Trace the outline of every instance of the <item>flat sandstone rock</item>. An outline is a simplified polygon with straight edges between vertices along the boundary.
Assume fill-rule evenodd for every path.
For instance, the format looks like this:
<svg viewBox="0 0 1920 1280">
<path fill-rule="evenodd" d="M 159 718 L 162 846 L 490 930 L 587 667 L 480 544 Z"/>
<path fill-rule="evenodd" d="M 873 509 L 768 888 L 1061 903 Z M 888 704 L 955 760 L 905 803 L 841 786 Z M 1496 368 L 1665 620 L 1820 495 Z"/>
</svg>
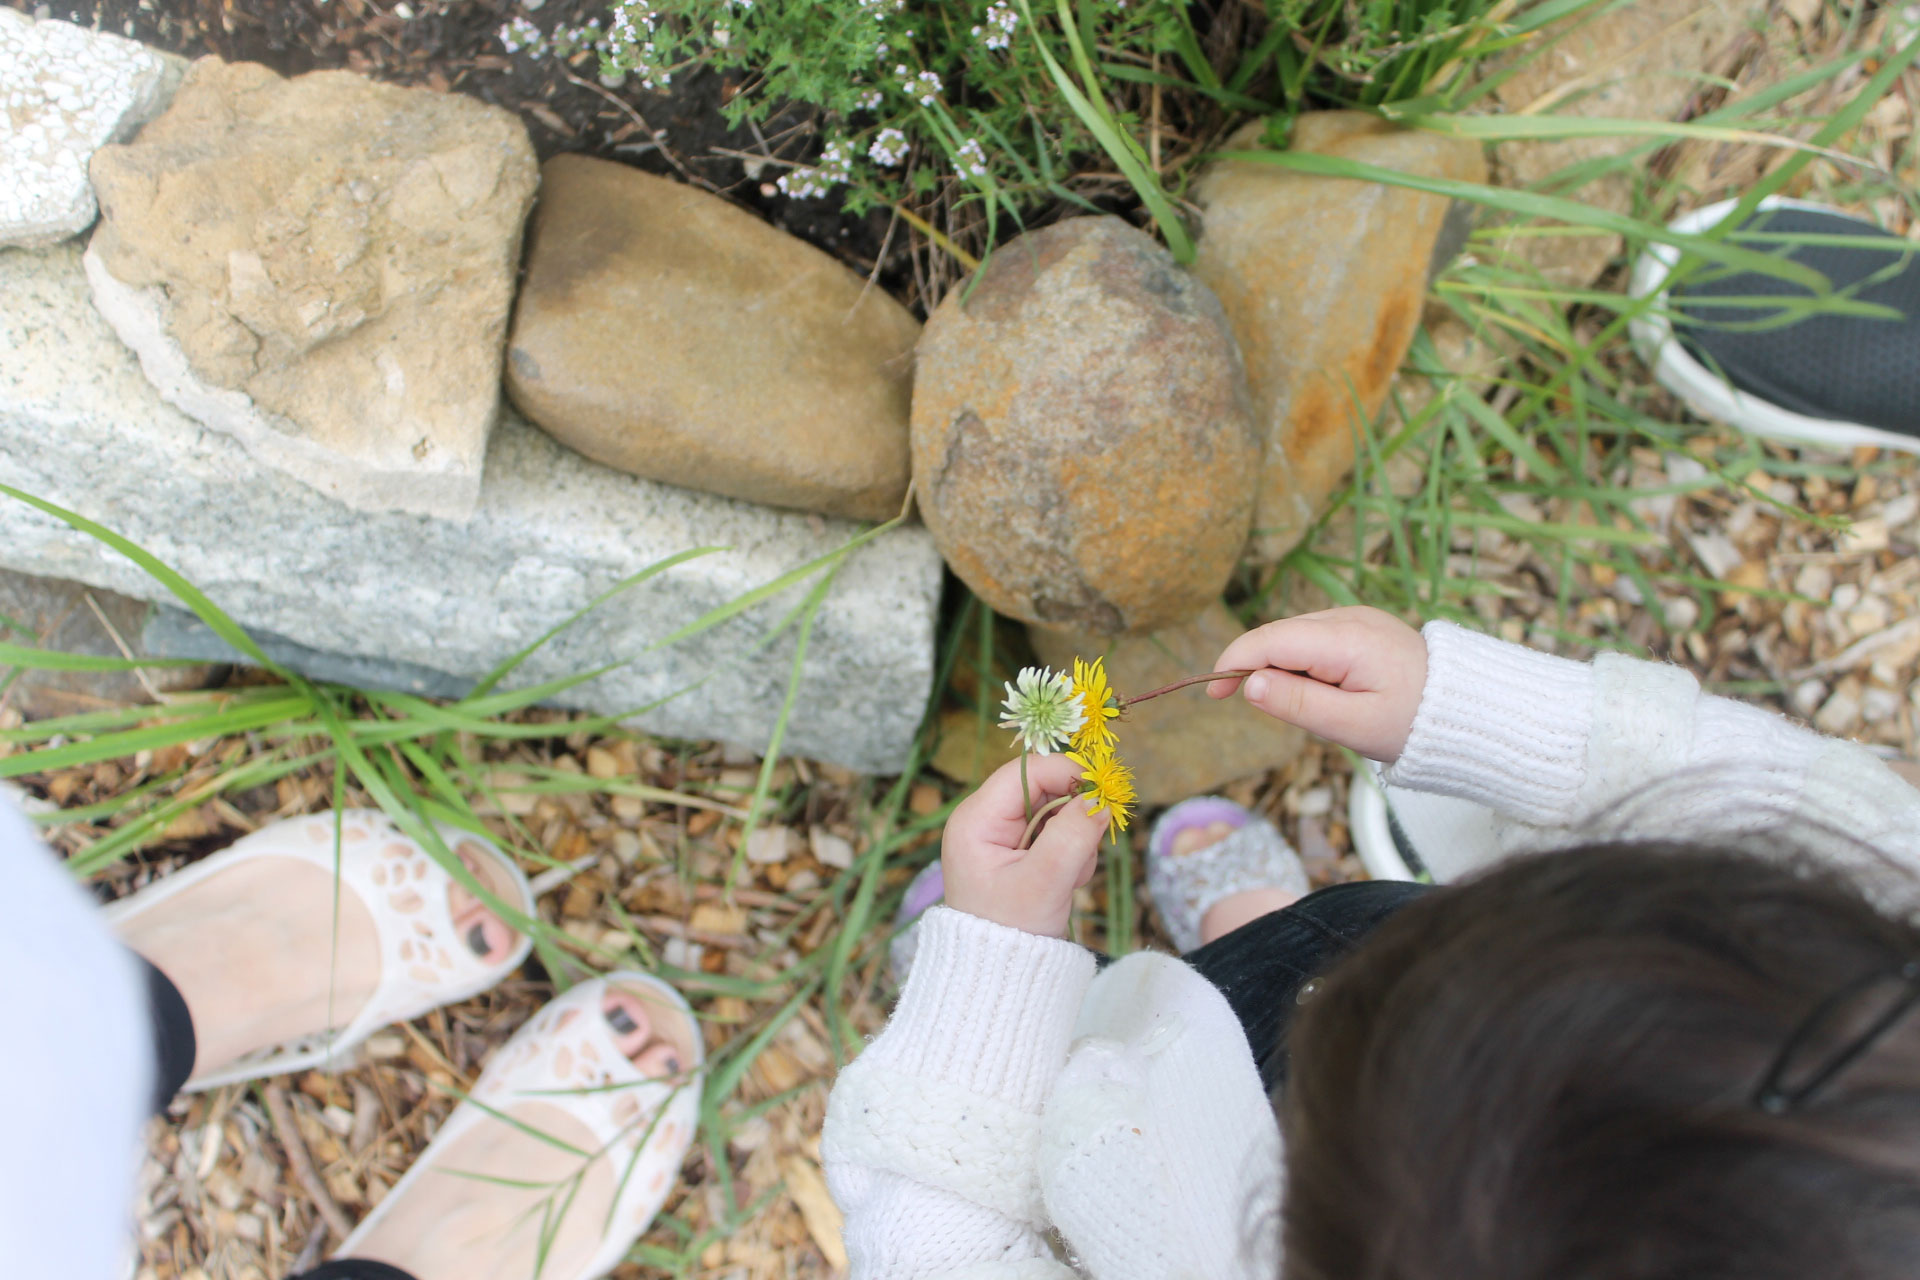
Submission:
<svg viewBox="0 0 1920 1280">
<path fill-rule="evenodd" d="M 0 246 L 45 246 L 75 236 L 92 224 L 98 211 L 86 168 L 98 147 L 124 139 L 163 109 L 180 81 L 184 61 L 125 39 L 56 20 L 39 20 L 0 5 L 0 178 Z"/>
<path fill-rule="evenodd" d="M 525 684 L 624 663 L 559 698 L 566 705 L 617 715 L 687 690 L 632 721 L 653 732 L 764 747 L 782 702 L 793 653 L 793 629 L 760 652 L 751 648 L 799 597 L 791 590 L 679 645 L 652 648 L 680 626 L 846 543 L 854 526 L 742 504 L 629 477 L 588 461 L 507 413 L 492 437 L 482 504 L 468 525 L 396 513 L 354 515 L 166 405 L 89 303 L 76 245 L 39 252 L 0 251 L 0 481 L 102 521 L 178 569 L 239 621 L 328 653 L 384 658 L 474 679 L 627 577 L 671 554 L 709 545 L 729 550 L 691 560 L 617 597 L 536 653 L 510 683 Z M 811 635 L 785 749 L 872 772 L 903 766 L 931 683 L 941 564 L 923 528 L 889 531 L 851 556 L 829 592 Z M 20 571 L 74 579 L 154 601 L 171 597 L 127 559 L 28 505 L 0 496 L 0 564 Z"/>
<path fill-rule="evenodd" d="M 832 257 L 716 196 L 612 162 L 565 154 L 546 163 L 508 358 L 507 387 L 514 403 L 531 420 L 585 455 L 632 474 L 771 505 L 870 520 L 888 520 L 902 508 L 909 476 L 908 423 L 913 348 L 921 326 L 898 302 Z"/>
<path fill-rule="evenodd" d="M 90 168 L 103 213 L 87 259 L 96 302 L 165 398 L 196 419 L 239 440 L 253 456 L 362 511 L 407 511 L 462 521 L 475 512 L 488 437 L 498 412 L 500 360 L 524 220 L 537 183 L 536 160 L 524 127 L 513 114 L 461 95 L 381 85 L 350 72 L 322 71 L 286 80 L 261 66 L 207 59 L 194 63 L 167 113 L 144 128 L 133 143 L 97 152 Z"/>
</svg>

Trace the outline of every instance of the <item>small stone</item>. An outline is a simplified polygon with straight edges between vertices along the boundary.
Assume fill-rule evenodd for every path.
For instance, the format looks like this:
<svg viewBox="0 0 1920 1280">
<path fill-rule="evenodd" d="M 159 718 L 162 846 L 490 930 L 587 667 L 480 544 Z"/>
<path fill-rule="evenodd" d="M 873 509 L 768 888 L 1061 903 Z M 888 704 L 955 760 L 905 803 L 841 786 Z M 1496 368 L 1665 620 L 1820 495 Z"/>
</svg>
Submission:
<svg viewBox="0 0 1920 1280">
<path fill-rule="evenodd" d="M 783 826 L 763 826 L 755 829 L 748 835 L 746 843 L 746 857 L 750 863 L 762 865 L 784 863 L 792 853 L 791 831 Z"/>
<path fill-rule="evenodd" d="M 1857 682 L 1849 681 L 1841 684 L 1814 715 L 1814 724 L 1821 732 L 1835 736 L 1844 736 L 1858 728 L 1862 720 L 1863 704 Z"/>
<path fill-rule="evenodd" d="M 1889 544 L 1889 530 L 1887 521 L 1882 518 L 1855 520 L 1841 541 L 1839 550 L 1845 555 L 1859 555 L 1886 550 Z"/>
<path fill-rule="evenodd" d="M 0 640 L 21 646 L 89 656 L 122 658 L 121 643 L 126 643 L 135 658 L 148 656 L 142 630 L 154 607 L 146 602 L 74 582 L 30 576 L 0 569 Z M 220 678 L 223 667 L 197 664 L 186 666 L 157 666 L 141 671 L 69 671 L 20 667 L 0 698 L 32 719 L 76 714 L 153 701 L 153 695 L 203 689 Z M 13 669 L 0 664 L 0 682 Z"/>
<path fill-rule="evenodd" d="M 1429 270 L 1450 205 L 1445 197 L 1400 188 L 1300 173 L 1256 161 L 1220 160 L 1195 181 L 1195 198 L 1205 213 L 1192 271 L 1217 294 L 1240 344 L 1265 455 L 1253 523 L 1255 549 L 1275 559 L 1295 545 L 1354 464 L 1356 433 L 1377 416 L 1419 324 Z M 1367 112 L 1335 111 L 1303 114 L 1294 122 L 1290 150 L 1336 156 L 1417 175 L 1479 182 L 1487 172 L 1478 144 L 1398 128 Z M 1256 121 L 1226 140 L 1224 151 L 1257 149 L 1265 125 Z"/>
<path fill-rule="evenodd" d="M 619 777 L 622 771 L 619 760 L 610 750 L 596 745 L 588 749 L 586 760 L 587 773 L 591 777 L 602 780 L 611 780 Z"/>
<path fill-rule="evenodd" d="M 1811 719 L 1819 710 L 1828 694 L 1828 686 L 1822 680 L 1810 678 L 1799 682 L 1793 686 L 1789 693 L 1789 705 L 1795 713 L 1804 719 Z"/>
<path fill-rule="evenodd" d="M 1114 217 L 1081 217 L 1018 237 L 998 247 L 976 287 L 949 291 L 920 339 L 913 402 L 913 468 L 920 511 L 949 565 L 992 609 L 1020 620 L 1106 636 L 1155 630 L 1189 620 L 1221 592 L 1245 541 L 1260 453 L 1240 360 L 1218 300 L 1146 235 Z"/>
<path fill-rule="evenodd" d="M 1119 755 L 1133 769 L 1140 804 L 1156 807 L 1217 790 L 1228 782 L 1284 766 L 1297 756 L 1308 740 L 1302 731 L 1269 717 L 1237 696 L 1215 702 L 1198 684 L 1136 705 L 1116 722 Z M 1104 656 L 1110 684 L 1119 696 L 1131 696 L 1210 670 L 1224 648 L 1247 629 L 1231 611 L 1217 600 L 1196 619 L 1181 627 L 1113 643 L 1091 636 L 1072 637 L 1036 628 L 1030 632 L 1037 658 L 1055 669 L 1069 668 L 1073 659 Z"/>
<path fill-rule="evenodd" d="M 90 170 L 104 215 L 86 258 L 96 303 L 165 397 L 204 424 L 234 436 L 257 458 L 362 511 L 399 511 L 465 521 L 476 509 L 488 437 L 498 412 L 501 355 L 523 224 L 538 178 L 533 148 L 518 117 L 468 96 L 383 85 L 348 71 L 322 71 L 285 80 L 262 66 L 207 58 L 194 64 L 166 113 L 142 129 L 134 143 L 99 150 Z"/>
<path fill-rule="evenodd" d="M 506 386 L 515 404 L 533 421 L 588 457 L 632 474 L 765 504 L 870 520 L 891 519 L 903 506 L 909 471 L 907 429 L 916 321 L 899 303 L 830 256 L 714 195 L 613 162 L 566 154 L 547 162 L 508 354 Z"/>
<path fill-rule="evenodd" d="M 856 852 L 850 841 L 820 826 L 813 826 L 808 832 L 809 847 L 813 857 L 822 865 L 830 868 L 842 870 L 852 868 Z"/>
<path fill-rule="evenodd" d="M 1890 721 L 1899 713 L 1903 700 L 1900 694 L 1892 689 L 1870 684 L 1862 694 L 1862 714 L 1866 723 L 1877 725 Z"/>
<path fill-rule="evenodd" d="M 95 220 L 97 209 L 86 166 L 97 148 L 123 140 L 165 108 L 181 79 L 185 61 L 128 40 L 60 21 L 39 20 L 0 5 L 0 139 L 0 247 L 42 247 L 81 233 Z"/>
</svg>

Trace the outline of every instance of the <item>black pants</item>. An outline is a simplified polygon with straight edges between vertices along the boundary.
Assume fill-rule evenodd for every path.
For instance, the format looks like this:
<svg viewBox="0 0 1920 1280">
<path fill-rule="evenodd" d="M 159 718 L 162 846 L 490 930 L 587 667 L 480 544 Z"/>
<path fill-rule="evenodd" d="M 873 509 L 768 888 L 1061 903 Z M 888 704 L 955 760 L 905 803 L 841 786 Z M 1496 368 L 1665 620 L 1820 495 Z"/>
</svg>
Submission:
<svg viewBox="0 0 1920 1280">
<path fill-rule="evenodd" d="M 176 986 L 158 968 L 142 959 L 148 981 L 149 1007 L 153 1026 L 157 1066 L 154 1111 L 163 1111 L 192 1073 L 197 1051 L 197 1041 L 188 1007 Z M 384 1263 L 346 1259 L 333 1261 L 288 1280 L 415 1280 L 408 1273 Z"/>
<path fill-rule="evenodd" d="M 1292 905 L 1259 918 L 1186 955 L 1183 959 L 1221 990 L 1244 1027 L 1264 1085 L 1270 1093 L 1285 1082 L 1287 1070 L 1287 1035 L 1302 985 L 1322 973 L 1401 907 L 1432 891 L 1432 886 L 1399 881 L 1369 881 L 1336 885 L 1307 895 Z"/>
</svg>

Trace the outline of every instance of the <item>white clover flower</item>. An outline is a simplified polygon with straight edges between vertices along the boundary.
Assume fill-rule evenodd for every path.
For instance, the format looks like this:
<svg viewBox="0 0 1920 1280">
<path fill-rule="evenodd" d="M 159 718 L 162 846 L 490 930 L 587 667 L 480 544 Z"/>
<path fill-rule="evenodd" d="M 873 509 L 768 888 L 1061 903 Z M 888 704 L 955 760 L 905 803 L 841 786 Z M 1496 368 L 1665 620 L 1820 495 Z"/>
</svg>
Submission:
<svg viewBox="0 0 1920 1280">
<path fill-rule="evenodd" d="M 1071 679 L 1065 672 L 1056 673 L 1046 668 L 1028 667 L 1021 670 L 1014 681 L 1004 683 L 1007 695 L 1004 705 L 1005 717 L 999 727 L 1015 730 L 1025 749 L 1044 756 L 1064 747 L 1073 734 L 1082 727 L 1085 714 L 1081 699 L 1074 695 Z"/>
<path fill-rule="evenodd" d="M 952 157 L 953 167 L 962 178 L 973 179 L 985 177 L 988 171 L 985 154 L 979 142 L 974 139 L 968 139 L 961 144 Z"/>
<path fill-rule="evenodd" d="M 869 158 L 882 167 L 891 168 L 900 165 L 907 154 L 908 146 L 905 134 L 898 128 L 888 127 L 881 130 L 870 145 L 868 151 Z"/>
</svg>

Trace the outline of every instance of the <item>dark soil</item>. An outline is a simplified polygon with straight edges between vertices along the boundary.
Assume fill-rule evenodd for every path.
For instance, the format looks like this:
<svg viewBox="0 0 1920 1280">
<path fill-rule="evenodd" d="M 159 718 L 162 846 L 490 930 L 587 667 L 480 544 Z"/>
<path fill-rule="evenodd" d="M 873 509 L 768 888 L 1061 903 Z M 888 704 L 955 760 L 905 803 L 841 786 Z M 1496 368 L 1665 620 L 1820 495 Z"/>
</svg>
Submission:
<svg viewBox="0 0 1920 1280">
<path fill-rule="evenodd" d="M 755 129 L 729 130 L 720 109 L 738 85 L 704 69 L 677 75 L 670 94 L 643 93 L 632 82 L 614 91 L 601 86 L 594 54 L 579 53 L 569 65 L 550 55 L 508 54 L 497 33 L 511 18 L 525 16 L 546 32 L 607 20 L 607 0 L 546 0 L 530 13 L 519 0 L 0 0 L 12 7 L 123 35 L 177 54 L 259 62 L 289 77 L 317 69 L 352 69 L 384 82 L 466 93 L 519 113 L 542 160 L 567 151 L 598 156 L 701 185 L 834 254 L 863 274 L 872 272 L 887 235 L 888 217 L 884 212 L 858 218 L 841 214 L 836 199 L 791 200 L 772 184 L 787 166 L 757 160 L 802 161 L 816 149 L 814 128 L 804 112 L 786 112 Z M 912 288 L 905 235 L 894 235 L 879 281 L 904 299 Z"/>
</svg>

